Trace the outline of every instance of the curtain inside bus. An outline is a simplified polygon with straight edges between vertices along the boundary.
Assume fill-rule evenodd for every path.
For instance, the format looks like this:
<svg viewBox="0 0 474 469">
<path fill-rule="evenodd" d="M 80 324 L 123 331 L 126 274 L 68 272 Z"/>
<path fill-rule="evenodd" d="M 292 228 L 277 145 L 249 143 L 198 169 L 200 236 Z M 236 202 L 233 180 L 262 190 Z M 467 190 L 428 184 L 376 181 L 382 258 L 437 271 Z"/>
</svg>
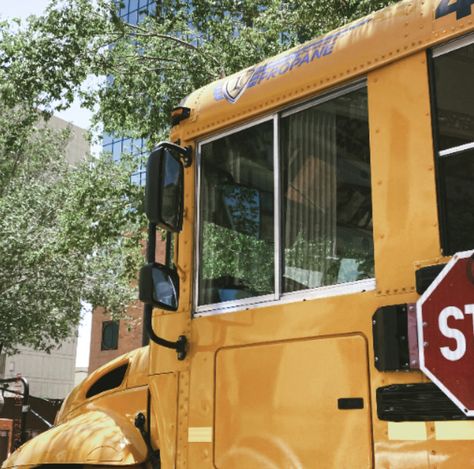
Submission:
<svg viewBox="0 0 474 469">
<path fill-rule="evenodd" d="M 360 280 L 373 277 L 373 252 L 370 171 L 370 156 L 366 89 L 364 88 L 291 114 L 281 120 L 282 154 L 283 248 L 283 293 Z"/>
</svg>

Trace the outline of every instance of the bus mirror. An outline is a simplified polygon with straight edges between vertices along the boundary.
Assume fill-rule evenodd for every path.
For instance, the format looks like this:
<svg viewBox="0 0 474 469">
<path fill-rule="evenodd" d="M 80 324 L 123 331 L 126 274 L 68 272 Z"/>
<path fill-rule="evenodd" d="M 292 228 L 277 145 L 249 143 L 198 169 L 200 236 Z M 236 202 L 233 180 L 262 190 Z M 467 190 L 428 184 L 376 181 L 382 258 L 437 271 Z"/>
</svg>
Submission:
<svg viewBox="0 0 474 469">
<path fill-rule="evenodd" d="M 183 185 L 184 173 L 183 164 L 180 159 L 187 151 L 187 150 L 170 143 L 165 142 L 158 145 L 156 149 L 152 152 L 148 160 L 147 169 L 145 203 L 145 212 L 150 222 L 159 226 L 167 231 L 178 232 L 182 229 L 183 207 Z"/>
<path fill-rule="evenodd" d="M 176 271 L 158 263 L 151 263 L 142 267 L 139 278 L 139 298 L 143 303 L 158 307 L 165 310 L 176 311 L 178 307 L 179 297 L 179 278 Z"/>
</svg>

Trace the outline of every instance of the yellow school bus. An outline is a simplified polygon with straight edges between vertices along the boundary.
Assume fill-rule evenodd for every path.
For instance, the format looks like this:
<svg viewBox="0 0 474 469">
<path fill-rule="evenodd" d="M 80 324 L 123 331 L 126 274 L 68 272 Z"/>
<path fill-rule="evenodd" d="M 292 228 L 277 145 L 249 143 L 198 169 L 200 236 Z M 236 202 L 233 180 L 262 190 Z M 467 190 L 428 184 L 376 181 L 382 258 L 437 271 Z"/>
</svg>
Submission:
<svg viewBox="0 0 474 469">
<path fill-rule="evenodd" d="M 186 97 L 174 113 L 170 141 L 158 145 L 149 159 L 147 189 L 147 213 L 150 223 L 148 262 L 141 272 L 140 295 L 145 303 L 151 345 L 119 358 L 96 371 L 66 399 L 53 429 L 24 444 L 2 467 L 123 467 L 279 469 L 320 468 L 465 468 L 474 466 L 474 421 L 420 370 L 416 314 L 414 305 L 454 254 L 474 247 L 474 0 L 405 0 L 201 89 Z M 166 229 L 172 248 L 165 263 L 155 262 L 154 242 L 156 226 Z M 454 347 L 453 336 L 447 335 L 447 347 Z"/>
</svg>

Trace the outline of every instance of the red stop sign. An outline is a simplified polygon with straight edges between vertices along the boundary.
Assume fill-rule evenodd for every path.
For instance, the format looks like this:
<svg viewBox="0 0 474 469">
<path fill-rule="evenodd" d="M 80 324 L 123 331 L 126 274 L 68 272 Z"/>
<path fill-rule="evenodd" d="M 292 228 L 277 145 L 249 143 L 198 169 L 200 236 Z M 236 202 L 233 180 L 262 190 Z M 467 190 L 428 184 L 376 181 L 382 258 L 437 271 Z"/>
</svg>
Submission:
<svg viewBox="0 0 474 469">
<path fill-rule="evenodd" d="M 465 414 L 470 416 L 474 415 L 474 250 L 459 253 L 454 256 L 420 298 L 417 303 L 418 336 L 420 359 L 420 368 Z"/>
</svg>

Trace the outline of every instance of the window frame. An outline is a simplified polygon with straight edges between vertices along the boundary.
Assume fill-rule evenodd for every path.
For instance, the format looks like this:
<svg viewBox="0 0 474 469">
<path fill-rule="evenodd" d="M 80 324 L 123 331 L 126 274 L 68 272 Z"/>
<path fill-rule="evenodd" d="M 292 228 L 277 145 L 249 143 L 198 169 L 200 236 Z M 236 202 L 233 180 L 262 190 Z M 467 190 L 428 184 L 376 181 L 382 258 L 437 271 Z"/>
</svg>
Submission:
<svg viewBox="0 0 474 469">
<path fill-rule="evenodd" d="M 275 301 L 276 297 L 277 277 L 277 272 L 280 270 L 278 266 L 279 262 L 276 251 L 279 244 L 280 233 L 277 228 L 276 217 L 280 223 L 280 214 L 275 208 L 280 206 L 277 200 L 278 193 L 276 185 L 279 191 L 279 168 L 277 165 L 277 158 L 279 154 L 278 142 L 276 133 L 278 114 L 274 113 L 266 116 L 216 134 L 208 138 L 198 141 L 196 147 L 196 195 L 195 214 L 196 220 L 195 243 L 195 259 L 194 294 L 193 309 L 195 313 L 201 313 L 210 312 L 222 309 L 222 304 L 226 305 L 225 309 L 232 308 L 240 309 L 244 306 L 262 302 Z M 200 234 L 201 222 L 200 216 L 201 198 L 201 194 L 202 146 L 225 137 L 269 121 L 273 121 L 273 139 L 274 205 L 274 258 L 275 262 L 274 267 L 274 292 L 270 294 L 226 302 L 215 303 L 198 306 L 200 264 L 199 259 L 201 244 Z"/>
<path fill-rule="evenodd" d="M 233 127 L 196 141 L 195 205 L 195 239 L 193 305 L 193 317 L 201 317 L 217 315 L 238 311 L 284 304 L 307 300 L 359 293 L 376 289 L 376 282 L 375 277 L 356 281 L 318 287 L 290 292 L 282 293 L 282 274 L 283 270 L 281 221 L 282 220 L 281 174 L 280 119 L 332 100 L 349 93 L 367 87 L 367 78 L 363 77 L 349 83 L 327 91 L 317 96 L 284 107 L 262 117 L 247 122 L 241 125 Z M 203 305 L 198 305 L 199 290 L 201 235 L 201 221 L 200 217 L 201 197 L 202 146 L 225 137 L 269 121 L 273 121 L 273 154 L 274 178 L 274 293 L 237 300 Z"/>
<path fill-rule="evenodd" d="M 438 112 L 436 90 L 435 65 L 435 59 L 439 57 L 450 53 L 467 46 L 474 44 L 474 33 L 468 34 L 439 45 L 427 50 L 428 62 L 428 71 L 430 98 L 432 129 L 433 155 L 435 172 L 437 203 L 440 244 L 441 255 L 450 256 L 455 253 L 447 254 L 449 247 L 449 239 L 447 222 L 446 201 L 446 189 L 444 180 L 441 173 L 440 163 L 443 158 L 454 157 L 466 151 L 474 150 L 474 140 L 470 143 L 459 145 L 442 150 L 440 150 L 439 139 Z"/>
<path fill-rule="evenodd" d="M 101 342 L 101 351 L 109 351 L 118 350 L 119 342 L 120 325 L 119 321 L 111 320 L 105 320 L 107 321 L 102 321 Z M 104 333 L 106 329 L 112 325 L 116 325 L 116 340 L 115 347 L 104 347 Z"/>
</svg>

